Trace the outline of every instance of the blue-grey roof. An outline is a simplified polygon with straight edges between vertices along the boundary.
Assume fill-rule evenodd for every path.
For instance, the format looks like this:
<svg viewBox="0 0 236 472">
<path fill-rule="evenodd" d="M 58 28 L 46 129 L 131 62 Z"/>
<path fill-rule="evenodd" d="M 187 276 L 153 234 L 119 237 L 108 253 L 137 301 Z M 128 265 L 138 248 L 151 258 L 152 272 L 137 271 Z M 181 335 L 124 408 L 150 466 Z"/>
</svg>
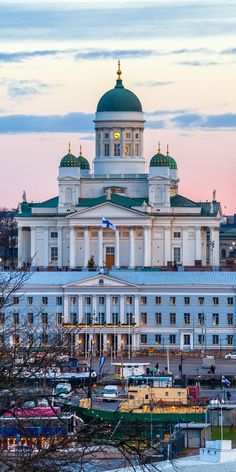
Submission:
<svg viewBox="0 0 236 472">
<path fill-rule="evenodd" d="M 227 286 L 236 286 L 236 272 L 207 272 L 203 271 L 195 272 L 166 272 L 151 270 L 114 270 L 109 272 L 108 276 L 113 277 L 111 278 L 134 284 L 145 286 L 151 285 L 168 286 L 208 286 L 214 285 Z M 92 278 L 100 273 L 97 271 L 60 271 L 54 272 L 41 271 L 37 272 L 32 272 L 28 278 L 24 281 L 24 286 L 61 286 L 91 278 Z M 1 277 L 6 278 L 9 276 L 7 272 L 2 272 L 0 275 L 0 284 L 1 282 Z"/>
</svg>

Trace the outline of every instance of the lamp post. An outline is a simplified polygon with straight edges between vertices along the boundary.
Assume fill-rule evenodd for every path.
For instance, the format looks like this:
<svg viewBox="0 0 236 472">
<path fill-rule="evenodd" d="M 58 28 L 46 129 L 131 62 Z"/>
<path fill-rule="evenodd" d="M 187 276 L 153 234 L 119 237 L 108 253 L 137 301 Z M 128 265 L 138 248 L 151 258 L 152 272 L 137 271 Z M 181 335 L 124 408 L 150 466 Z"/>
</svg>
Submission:
<svg viewBox="0 0 236 472">
<path fill-rule="evenodd" d="M 124 392 L 124 379 L 123 364 L 123 346 L 124 342 L 125 341 L 121 340 L 121 377 L 122 389 Z"/>
</svg>

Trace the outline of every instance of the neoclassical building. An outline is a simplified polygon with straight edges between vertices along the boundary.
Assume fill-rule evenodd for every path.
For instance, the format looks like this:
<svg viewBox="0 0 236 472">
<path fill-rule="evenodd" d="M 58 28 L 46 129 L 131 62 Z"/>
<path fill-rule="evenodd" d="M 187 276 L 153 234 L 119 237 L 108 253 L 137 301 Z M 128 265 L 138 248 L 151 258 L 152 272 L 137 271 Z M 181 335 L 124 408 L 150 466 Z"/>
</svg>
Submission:
<svg viewBox="0 0 236 472">
<path fill-rule="evenodd" d="M 41 203 L 27 203 L 25 192 L 19 207 L 17 217 L 19 234 L 18 245 L 19 267 L 29 265 L 44 269 L 51 267 L 63 269 L 86 268 L 92 255 L 98 268 L 155 268 L 177 264 L 185 266 L 219 266 L 219 223 L 221 216 L 220 206 L 214 195 L 211 202 L 193 201 L 178 193 L 178 164 L 168 151 L 163 154 L 159 146 L 156 154 L 150 159 L 144 155 L 143 142 L 145 118 L 140 101 L 134 93 L 124 87 L 119 64 L 115 87 L 104 94 L 98 102 L 95 117 L 95 156 L 91 167 L 88 160 L 81 153 L 78 157 L 72 154 L 70 147 L 67 154 L 60 160 L 58 176 L 58 195 Z M 111 222 L 115 229 L 101 227 L 103 217 Z"/>
</svg>

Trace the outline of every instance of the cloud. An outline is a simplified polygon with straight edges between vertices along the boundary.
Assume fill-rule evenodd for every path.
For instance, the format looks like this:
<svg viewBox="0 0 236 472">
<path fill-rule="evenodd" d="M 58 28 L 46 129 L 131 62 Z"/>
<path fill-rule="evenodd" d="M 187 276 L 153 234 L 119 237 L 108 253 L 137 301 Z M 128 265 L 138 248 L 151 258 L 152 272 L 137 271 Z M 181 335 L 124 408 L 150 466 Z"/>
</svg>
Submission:
<svg viewBox="0 0 236 472">
<path fill-rule="evenodd" d="M 174 109 L 172 110 L 158 110 L 150 112 L 146 112 L 146 115 L 152 116 L 165 115 L 170 115 L 183 114 L 189 112 L 189 108 L 188 110 L 184 109 Z"/>
<path fill-rule="evenodd" d="M 205 61 L 197 60 L 193 60 L 191 61 L 184 61 L 178 62 L 179 65 L 188 66 L 198 67 L 213 66 L 218 65 L 222 65 L 221 63 L 214 61 Z"/>
<path fill-rule="evenodd" d="M 134 83 L 134 86 L 145 87 L 159 87 L 164 86 L 171 85 L 177 82 L 173 81 L 159 81 L 149 80 L 151 81 L 142 82 L 138 82 Z"/>
<path fill-rule="evenodd" d="M 171 119 L 171 123 L 178 127 L 182 128 L 195 128 L 216 129 L 236 128 L 236 114 L 232 113 L 228 113 L 215 115 L 203 115 L 195 113 L 190 113 L 188 114 L 179 115 Z"/>
<path fill-rule="evenodd" d="M 85 2 L 67 3 L 53 5 L 36 2 L 27 5 L 26 2 L 18 4 L 1 3 L 0 30 L 0 38 L 8 38 L 8 42 L 15 40 L 50 40 L 55 41 L 74 40 L 83 41 L 87 40 L 128 39 L 132 38 L 139 39 L 148 38 L 179 37 L 183 38 L 192 37 L 202 37 L 230 35 L 235 33 L 235 4 L 230 1 L 220 3 L 207 0 L 203 2 L 162 2 L 128 3 L 123 5 L 116 1 L 110 2 L 105 5 L 98 1 L 92 5 Z"/>
<path fill-rule="evenodd" d="M 37 57 L 47 57 L 54 56 L 54 57 L 62 53 L 66 54 L 67 50 L 36 50 L 29 52 L 25 51 L 11 52 L 0 52 L 0 62 L 6 63 L 17 62 L 23 62 L 23 61 Z"/>
<path fill-rule="evenodd" d="M 146 124 L 146 128 L 153 129 L 162 129 L 166 128 L 166 124 L 164 120 L 157 120 L 155 121 L 147 121 Z"/>
<path fill-rule="evenodd" d="M 10 115 L 0 116 L 0 133 L 3 134 L 13 133 L 11 134 L 24 133 L 53 133 L 72 132 L 70 133 L 79 132 L 92 132 L 93 128 L 93 120 L 94 116 L 93 114 L 79 113 L 70 113 L 66 115 L 48 115 L 44 116 L 36 115 Z"/>
<path fill-rule="evenodd" d="M 74 55 L 75 59 L 92 60 L 106 59 L 129 58 L 145 57 L 150 56 L 155 54 L 157 53 L 153 50 L 139 49 L 122 50 L 118 49 L 113 50 L 103 49 L 97 50 L 99 49 L 92 49 L 88 50 L 82 50 L 77 53 Z"/>
<path fill-rule="evenodd" d="M 22 98 L 30 97 L 34 95 L 38 95 L 52 88 L 49 84 L 36 80 L 20 80 L 14 81 L 16 80 L 1 79 L 0 84 L 6 86 L 8 91 L 8 94 L 11 99 Z"/>
</svg>

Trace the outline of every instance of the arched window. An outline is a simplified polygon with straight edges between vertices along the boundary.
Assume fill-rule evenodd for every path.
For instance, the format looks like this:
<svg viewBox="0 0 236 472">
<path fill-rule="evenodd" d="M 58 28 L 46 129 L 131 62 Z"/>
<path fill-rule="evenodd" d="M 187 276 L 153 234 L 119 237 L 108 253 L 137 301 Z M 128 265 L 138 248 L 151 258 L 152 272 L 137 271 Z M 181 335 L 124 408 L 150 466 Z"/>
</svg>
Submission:
<svg viewBox="0 0 236 472">
<path fill-rule="evenodd" d="M 65 193 L 65 203 L 72 203 L 72 189 L 70 188 L 66 188 Z"/>
</svg>

